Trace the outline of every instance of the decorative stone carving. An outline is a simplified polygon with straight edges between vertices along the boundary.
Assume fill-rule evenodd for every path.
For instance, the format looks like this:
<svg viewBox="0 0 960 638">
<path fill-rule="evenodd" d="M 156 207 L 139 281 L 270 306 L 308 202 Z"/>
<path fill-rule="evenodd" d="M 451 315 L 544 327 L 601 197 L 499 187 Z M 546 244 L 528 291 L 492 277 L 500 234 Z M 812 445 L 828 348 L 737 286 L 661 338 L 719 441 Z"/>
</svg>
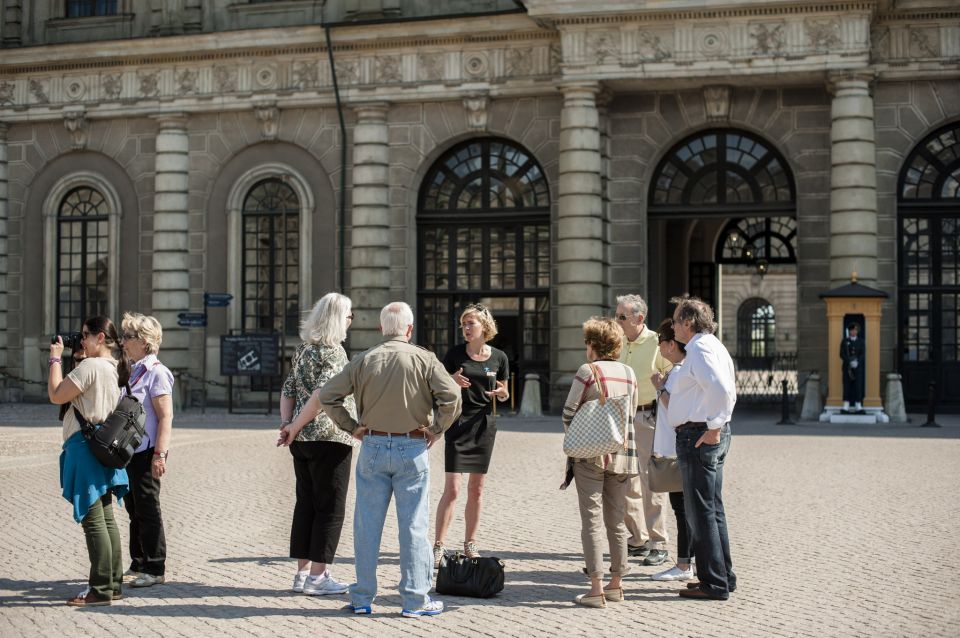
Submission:
<svg viewBox="0 0 960 638">
<path fill-rule="evenodd" d="M 758 23 L 750 26 L 749 37 L 755 42 L 752 51 L 753 55 L 772 55 L 777 56 L 782 55 L 785 45 L 784 25 L 781 23 Z"/>
<path fill-rule="evenodd" d="M 480 79 L 486 77 L 489 69 L 488 57 L 486 53 L 481 51 L 468 51 L 463 53 L 463 72 L 466 77 L 470 79 Z"/>
<path fill-rule="evenodd" d="M 82 99 L 86 92 L 87 88 L 86 84 L 83 79 L 77 78 L 67 78 L 64 83 L 64 92 L 68 100 L 75 101 Z"/>
<path fill-rule="evenodd" d="M 279 125 L 279 109 L 276 102 L 272 100 L 255 102 L 254 107 L 255 115 L 260 127 L 261 138 L 267 140 L 274 140 L 277 138 Z"/>
<path fill-rule="evenodd" d="M 463 99 L 463 103 L 467 118 L 467 125 L 469 129 L 476 131 L 482 131 L 486 129 L 488 117 L 488 108 L 489 100 L 487 94 L 472 94 Z"/>
<path fill-rule="evenodd" d="M 182 96 L 196 93 L 198 89 L 198 85 L 199 75 L 198 71 L 191 69 L 184 69 L 176 75 L 177 87 L 176 93 Z"/>
<path fill-rule="evenodd" d="M 237 91 L 237 80 L 238 74 L 236 68 L 225 66 L 216 66 L 213 70 L 214 85 L 219 93 L 227 93 Z"/>
<path fill-rule="evenodd" d="M 588 56 L 598 64 L 603 64 L 607 62 L 618 62 L 620 57 L 620 39 L 618 33 L 600 32 L 591 32 L 587 34 L 586 41 Z"/>
<path fill-rule="evenodd" d="M 308 60 L 306 61 L 299 61 L 294 64 L 294 84 L 301 89 L 309 89 L 318 87 L 320 83 L 319 70 L 319 62 L 316 60 Z"/>
<path fill-rule="evenodd" d="M 159 83 L 159 71 L 149 71 L 147 72 L 138 73 L 139 85 L 139 91 L 142 97 L 155 97 L 158 95 Z"/>
<path fill-rule="evenodd" d="M 530 76 L 533 72 L 533 50 L 529 48 L 509 48 L 505 54 L 505 72 L 507 76 Z"/>
<path fill-rule="evenodd" d="M 82 109 L 68 110 L 64 112 L 63 117 L 64 126 L 70 135 L 72 142 L 72 148 L 75 150 L 81 150 L 86 147 L 87 137 L 87 122 L 85 118 L 85 111 Z"/>
<path fill-rule="evenodd" d="M 939 29 L 935 28 L 909 28 L 909 52 L 911 57 L 931 58 L 940 56 Z"/>
<path fill-rule="evenodd" d="M 357 84 L 360 82 L 360 60 L 356 59 L 337 59 L 335 62 L 337 80 L 340 85 Z"/>
<path fill-rule="evenodd" d="M 653 32 L 640 30 L 638 33 L 638 49 L 641 59 L 647 60 L 651 60 L 659 62 L 672 57 L 672 52 L 665 44 L 660 36 Z"/>
<path fill-rule="evenodd" d="M 839 33 L 839 24 L 834 21 L 824 21 L 806 20 L 805 27 L 807 38 L 812 49 L 817 52 L 827 52 L 841 44 L 842 41 Z"/>
<path fill-rule="evenodd" d="M 14 93 L 15 87 L 14 83 L 7 81 L 2 81 L 0 84 L 0 105 L 12 105 L 13 103 Z"/>
<path fill-rule="evenodd" d="M 549 47 L 549 69 L 550 73 L 555 74 L 560 71 L 563 60 L 563 55 L 562 46 L 558 43 L 551 43 Z"/>
<path fill-rule="evenodd" d="M 418 61 L 419 79 L 427 81 L 438 81 L 443 79 L 444 75 L 444 59 L 445 57 L 443 53 L 422 53 L 418 55 Z"/>
<path fill-rule="evenodd" d="M 375 78 L 378 83 L 397 83 L 402 82 L 401 56 L 391 55 L 393 56 L 380 56 L 376 57 L 374 62 Z"/>
<path fill-rule="evenodd" d="M 888 59 L 890 55 L 890 31 L 889 27 L 883 26 L 872 28 L 871 35 L 871 57 L 872 61 L 884 61 Z"/>
<path fill-rule="evenodd" d="M 105 98 L 114 100 L 120 98 L 122 91 L 122 78 L 120 74 L 106 74 L 102 76 L 101 85 Z"/>
<path fill-rule="evenodd" d="M 29 80 L 29 88 L 37 103 L 41 104 L 45 104 L 49 103 L 49 98 L 46 92 L 46 80 Z"/>
<path fill-rule="evenodd" d="M 728 120 L 730 113 L 730 105 L 731 89 L 727 86 L 708 86 L 703 88 L 703 93 L 706 115 L 708 122 L 719 122 Z"/>
<path fill-rule="evenodd" d="M 253 74 L 255 86 L 259 89 L 266 89 L 275 88 L 277 81 L 277 70 L 275 65 L 271 63 L 266 63 L 256 67 Z"/>
</svg>

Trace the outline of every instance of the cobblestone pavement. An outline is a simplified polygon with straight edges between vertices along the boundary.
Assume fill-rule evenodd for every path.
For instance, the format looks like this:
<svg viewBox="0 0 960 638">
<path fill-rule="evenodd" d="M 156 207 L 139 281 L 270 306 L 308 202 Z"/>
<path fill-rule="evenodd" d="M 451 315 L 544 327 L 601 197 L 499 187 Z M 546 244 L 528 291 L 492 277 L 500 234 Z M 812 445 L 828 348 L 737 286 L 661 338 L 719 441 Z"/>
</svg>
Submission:
<svg viewBox="0 0 960 638">
<path fill-rule="evenodd" d="M 82 529 L 73 522 L 57 483 L 60 432 L 51 406 L 1 405 L 0 420 L 0 636 L 291 636 L 311 632 L 329 635 L 560 636 L 956 636 L 960 622 L 960 536 L 955 528 L 960 516 L 960 417 L 940 417 L 945 428 L 893 427 L 774 426 L 771 414 L 737 414 L 726 474 L 725 495 L 739 589 L 727 603 L 679 600 L 676 585 L 651 581 L 647 576 L 661 568 L 639 567 L 625 580 L 626 601 L 598 611 L 576 607 L 571 599 L 585 589 L 575 493 L 558 491 L 562 467 L 558 418 L 527 420 L 502 418 L 486 494 L 480 548 L 506 560 L 507 587 L 491 601 L 446 597 L 448 612 L 432 619 L 399 618 L 397 535 L 394 515 L 388 515 L 380 574 L 381 591 L 372 617 L 354 617 L 341 612 L 346 596 L 312 598 L 287 592 L 295 566 L 286 556 L 294 487 L 290 453 L 274 447 L 276 417 L 229 416 L 221 412 L 179 414 L 162 498 L 170 553 L 167 584 L 144 590 L 126 589 L 124 602 L 81 611 L 62 604 L 84 586 L 87 561 Z M 340 580 L 351 581 L 353 549 L 349 512 L 334 573 Z M 441 445 L 432 450 L 432 506 L 438 501 L 443 478 Z M 462 502 L 449 543 L 462 537 Z M 118 519 L 124 529 L 127 515 L 120 510 Z"/>
</svg>

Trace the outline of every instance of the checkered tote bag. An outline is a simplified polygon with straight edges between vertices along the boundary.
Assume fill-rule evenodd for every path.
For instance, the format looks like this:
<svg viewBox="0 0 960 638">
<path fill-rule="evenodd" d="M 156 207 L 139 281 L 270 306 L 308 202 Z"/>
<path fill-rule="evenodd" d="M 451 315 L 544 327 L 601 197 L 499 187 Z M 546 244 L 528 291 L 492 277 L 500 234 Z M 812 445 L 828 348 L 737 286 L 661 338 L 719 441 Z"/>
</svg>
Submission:
<svg viewBox="0 0 960 638">
<path fill-rule="evenodd" d="M 606 398 L 606 387 L 597 366 L 591 364 L 590 368 L 598 384 L 601 398 L 583 402 L 577 411 L 564 437 L 563 449 L 566 456 L 577 459 L 587 459 L 611 453 L 625 451 L 627 447 L 627 429 L 634 398 L 631 394 Z"/>
</svg>

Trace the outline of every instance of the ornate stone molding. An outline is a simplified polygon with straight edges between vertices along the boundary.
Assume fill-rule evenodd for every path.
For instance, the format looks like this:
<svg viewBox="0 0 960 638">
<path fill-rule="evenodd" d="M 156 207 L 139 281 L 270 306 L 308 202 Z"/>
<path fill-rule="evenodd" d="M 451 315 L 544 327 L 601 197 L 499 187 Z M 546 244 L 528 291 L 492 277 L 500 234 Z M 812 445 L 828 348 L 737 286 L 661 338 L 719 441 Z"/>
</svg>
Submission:
<svg viewBox="0 0 960 638">
<path fill-rule="evenodd" d="M 728 86 L 708 86 L 703 88 L 703 93 L 706 117 L 708 122 L 724 122 L 729 120 L 731 99 L 731 88 Z"/>
<path fill-rule="evenodd" d="M 463 104 L 467 117 L 467 125 L 470 130 L 477 131 L 483 131 L 487 129 L 489 98 L 486 93 L 475 93 L 464 98 Z"/>
<path fill-rule="evenodd" d="M 253 103 L 254 113 L 259 125 L 261 138 L 265 140 L 276 140 L 278 133 L 280 111 L 275 100 L 262 100 Z"/>
<path fill-rule="evenodd" d="M 84 108 L 74 109 L 65 110 L 63 114 L 63 120 L 64 126 L 70 135 L 73 150 L 81 150 L 86 148 L 88 127 Z"/>
<path fill-rule="evenodd" d="M 865 85 L 872 93 L 873 85 L 877 77 L 877 73 L 873 68 L 866 69 L 834 71 L 828 74 L 826 83 L 827 89 L 832 95 L 836 95 L 838 91 L 852 87 L 860 87 Z"/>
</svg>

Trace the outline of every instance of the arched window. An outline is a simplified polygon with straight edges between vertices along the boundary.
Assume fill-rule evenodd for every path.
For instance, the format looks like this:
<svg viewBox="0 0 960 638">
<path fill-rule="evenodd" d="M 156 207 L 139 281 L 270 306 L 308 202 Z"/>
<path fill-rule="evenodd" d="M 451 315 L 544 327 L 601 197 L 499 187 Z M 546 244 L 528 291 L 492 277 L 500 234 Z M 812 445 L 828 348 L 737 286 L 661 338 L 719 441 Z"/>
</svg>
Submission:
<svg viewBox="0 0 960 638">
<path fill-rule="evenodd" d="M 744 362 L 761 363 L 772 358 L 776 354 L 775 341 L 775 314 L 773 306 L 766 299 L 752 298 L 742 302 L 737 314 L 738 350 L 738 359 L 743 367 L 755 367 L 744 365 Z"/>
<path fill-rule="evenodd" d="M 960 245 L 960 122 L 955 122 L 932 133 L 916 146 L 905 161 L 898 184 L 899 246 L 898 263 L 898 307 L 899 367 L 907 400 L 916 403 L 926 401 L 929 382 L 935 380 L 939 402 L 960 405 L 956 393 L 945 392 L 946 388 L 955 387 L 960 375 Z"/>
<path fill-rule="evenodd" d="M 459 312 L 466 303 L 483 300 L 497 317 L 500 334 L 494 344 L 502 347 L 521 372 L 540 372 L 545 380 L 549 369 L 550 193 L 543 170 L 531 153 L 511 141 L 498 138 L 472 139 L 451 148 L 430 167 L 421 185 L 417 217 L 418 235 L 418 340 L 441 356 L 459 340 Z"/>
<path fill-rule="evenodd" d="M 791 217 L 780 216 L 765 218 L 758 217 L 735 219 L 729 222 L 721 234 L 716 249 L 716 262 L 728 264 L 752 264 L 762 259 L 771 264 L 782 263 L 797 263 L 797 221 Z"/>
<path fill-rule="evenodd" d="M 89 186 L 80 186 L 70 190 L 60 201 L 56 216 L 56 316 L 55 323 L 58 332 L 77 331 L 84 320 L 90 317 L 108 314 L 108 304 L 110 292 L 109 262 L 110 258 L 109 208 L 103 195 L 96 189 Z"/>
<path fill-rule="evenodd" d="M 794 210 L 795 190 L 792 176 L 782 156 L 766 142 L 749 133 L 732 129 L 723 129 L 697 133 L 674 146 L 659 163 L 654 175 L 654 187 L 650 193 L 650 215 L 655 216 L 679 212 L 691 212 L 691 207 L 695 207 L 699 214 L 717 214 L 727 216 L 733 211 L 742 216 L 745 210 L 753 209 L 767 213 L 783 212 L 792 215 Z"/>
<path fill-rule="evenodd" d="M 280 332 L 285 329 L 287 334 L 296 334 L 300 307 L 300 238 L 299 227 L 300 203 L 294 190 L 281 178 L 268 178 L 255 183 L 246 194 L 242 208 L 242 235 L 241 282 L 242 330 L 249 332 Z"/>
</svg>

